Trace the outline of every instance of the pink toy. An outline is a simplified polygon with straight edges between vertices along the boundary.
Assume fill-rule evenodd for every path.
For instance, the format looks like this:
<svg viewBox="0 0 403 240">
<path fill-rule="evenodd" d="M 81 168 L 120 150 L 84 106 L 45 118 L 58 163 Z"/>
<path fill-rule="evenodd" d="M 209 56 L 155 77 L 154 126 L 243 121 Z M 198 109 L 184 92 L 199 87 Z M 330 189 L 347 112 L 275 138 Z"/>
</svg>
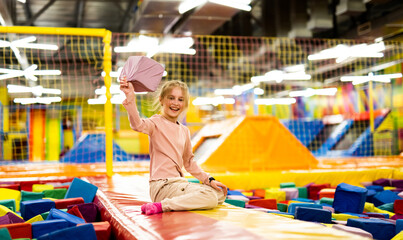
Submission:
<svg viewBox="0 0 403 240">
<path fill-rule="evenodd" d="M 126 76 L 128 81 L 132 82 L 133 86 L 134 86 L 135 92 L 154 92 L 157 88 L 161 80 L 164 71 L 164 67 L 159 63 L 147 57 L 143 56 L 130 56 L 126 62 L 120 75 L 120 79 L 121 77 Z"/>
</svg>

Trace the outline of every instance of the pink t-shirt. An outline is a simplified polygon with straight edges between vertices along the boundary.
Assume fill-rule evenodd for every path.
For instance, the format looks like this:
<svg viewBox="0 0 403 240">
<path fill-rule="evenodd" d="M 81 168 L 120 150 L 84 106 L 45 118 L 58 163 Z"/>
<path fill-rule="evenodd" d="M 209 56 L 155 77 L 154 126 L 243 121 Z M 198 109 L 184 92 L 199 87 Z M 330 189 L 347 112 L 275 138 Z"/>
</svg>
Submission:
<svg viewBox="0 0 403 240">
<path fill-rule="evenodd" d="M 153 180 L 163 179 L 177 177 L 183 177 L 182 167 L 183 167 L 191 174 L 202 182 L 207 184 L 209 181 L 209 175 L 200 168 L 194 160 L 194 156 L 192 149 L 189 129 L 185 126 L 178 122 L 174 123 L 159 115 L 154 115 L 151 117 L 146 119 L 140 118 L 135 101 L 127 101 L 127 99 L 123 101 L 123 105 L 127 110 L 131 128 L 136 131 L 149 135 L 150 146 L 149 150 L 150 154 L 150 181 Z"/>
</svg>

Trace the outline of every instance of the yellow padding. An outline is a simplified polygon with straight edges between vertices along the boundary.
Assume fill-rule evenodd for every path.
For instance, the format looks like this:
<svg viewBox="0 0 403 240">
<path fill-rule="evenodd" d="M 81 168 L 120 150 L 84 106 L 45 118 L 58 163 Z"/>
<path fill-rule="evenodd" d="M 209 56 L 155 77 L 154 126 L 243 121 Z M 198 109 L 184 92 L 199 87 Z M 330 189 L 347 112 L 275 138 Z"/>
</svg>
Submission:
<svg viewBox="0 0 403 240">
<path fill-rule="evenodd" d="M 19 211 L 21 198 L 21 194 L 20 191 L 11 189 L 4 188 L 0 188 L 0 200 L 5 200 L 14 199 L 16 204 L 16 211 Z"/>
<path fill-rule="evenodd" d="M 0 217 L 5 215 L 9 212 L 12 212 L 10 209 L 2 205 L 0 205 Z"/>
<path fill-rule="evenodd" d="M 278 188 L 268 188 L 270 189 L 266 189 L 265 198 L 266 199 L 276 199 L 277 202 L 284 201 L 286 200 L 286 193 Z"/>
<path fill-rule="evenodd" d="M 27 221 L 25 222 L 30 223 L 41 221 L 44 221 L 43 217 L 39 214 L 40 215 L 37 215 L 33 217 Z"/>
<path fill-rule="evenodd" d="M 392 240 L 403 240 L 403 231 L 400 232 L 391 239 Z"/>
<path fill-rule="evenodd" d="M 364 208 L 363 212 L 374 212 L 374 209 L 375 207 L 373 203 L 365 202 Z"/>
<path fill-rule="evenodd" d="M 347 221 L 349 219 L 354 218 L 352 219 L 358 218 L 360 217 L 352 215 L 346 214 L 336 213 L 332 213 L 332 218 L 333 218 L 340 221 Z"/>
<path fill-rule="evenodd" d="M 35 192 L 43 192 L 45 190 L 53 190 L 54 188 L 54 186 L 49 184 L 33 184 L 32 187 L 32 191 Z"/>
</svg>

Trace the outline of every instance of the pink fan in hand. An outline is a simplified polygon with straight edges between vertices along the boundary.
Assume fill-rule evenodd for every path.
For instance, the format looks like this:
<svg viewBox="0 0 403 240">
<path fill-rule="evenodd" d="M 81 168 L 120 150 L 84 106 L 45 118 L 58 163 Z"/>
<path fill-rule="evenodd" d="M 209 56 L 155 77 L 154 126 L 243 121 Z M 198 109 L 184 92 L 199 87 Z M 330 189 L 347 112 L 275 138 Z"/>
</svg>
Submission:
<svg viewBox="0 0 403 240">
<path fill-rule="evenodd" d="M 157 88 L 161 80 L 164 71 L 164 67 L 159 63 L 147 57 L 143 56 L 130 56 L 126 62 L 121 72 L 120 77 L 126 76 L 128 81 L 132 83 L 134 87 L 135 92 L 154 92 Z"/>
</svg>

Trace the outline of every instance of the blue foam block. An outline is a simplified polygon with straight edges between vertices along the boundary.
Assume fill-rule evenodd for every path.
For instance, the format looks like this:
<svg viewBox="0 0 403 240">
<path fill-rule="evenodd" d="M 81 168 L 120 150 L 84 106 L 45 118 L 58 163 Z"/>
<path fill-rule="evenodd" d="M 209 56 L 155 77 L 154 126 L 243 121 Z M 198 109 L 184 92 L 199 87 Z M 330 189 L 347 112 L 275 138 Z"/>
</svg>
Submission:
<svg viewBox="0 0 403 240">
<path fill-rule="evenodd" d="M 295 218 L 301 220 L 314 222 L 327 223 L 331 223 L 332 218 L 332 214 L 329 210 L 312 208 L 302 207 L 297 207 L 295 211 Z"/>
<path fill-rule="evenodd" d="M 368 189 L 359 187 L 344 183 L 341 183 L 337 186 L 334 197 L 333 206 L 335 212 L 345 212 L 358 213 L 362 213 L 364 208 L 367 193 Z"/>
<path fill-rule="evenodd" d="M 371 233 L 372 234 L 374 239 L 381 240 L 389 240 L 394 237 L 395 233 L 395 224 L 383 220 L 377 219 L 365 219 L 360 218 L 356 219 L 348 219 L 347 222 L 347 226 L 356 227 Z"/>
<path fill-rule="evenodd" d="M 66 228 L 43 235 L 40 237 L 36 239 L 38 240 L 72 240 L 70 239 L 79 240 L 97 240 L 95 230 L 92 224 L 86 224 L 78 226 Z"/>
<path fill-rule="evenodd" d="M 69 227 L 74 226 L 75 226 L 78 224 L 86 223 L 85 222 L 85 220 L 74 215 L 70 214 L 58 209 L 54 208 L 53 208 L 49 211 L 49 215 L 48 215 L 46 220 L 61 219 L 63 219 L 68 222 Z"/>
<path fill-rule="evenodd" d="M 239 191 L 235 190 L 229 190 L 228 192 L 227 190 L 227 195 L 235 195 L 247 197 Z"/>
<path fill-rule="evenodd" d="M 377 191 L 370 189 L 369 188 L 367 194 L 366 198 L 366 202 L 371 202 L 371 203 L 373 202 L 373 198 L 377 193 Z"/>
<path fill-rule="evenodd" d="M 315 203 L 315 200 L 304 198 L 294 198 L 291 200 L 295 201 L 304 202 L 311 203 Z"/>
<path fill-rule="evenodd" d="M 398 194 L 389 190 L 384 190 L 386 191 L 379 192 L 373 197 L 372 202 L 376 207 L 382 205 L 389 203 L 393 203 L 395 200 L 402 199 L 402 198 L 397 195 Z"/>
<path fill-rule="evenodd" d="M 98 187 L 92 184 L 82 180 L 78 178 L 74 178 L 71 184 L 66 193 L 65 198 L 72 198 L 81 197 L 83 198 L 85 203 L 89 203 L 92 202 L 96 194 Z"/>
<path fill-rule="evenodd" d="M 63 219 L 57 219 L 53 220 L 50 220 L 33 222 L 31 225 L 32 227 L 32 234 L 33 238 L 37 238 L 45 234 L 49 233 L 69 227 L 69 225 L 67 221 Z"/>
<path fill-rule="evenodd" d="M 403 229 L 403 219 L 397 219 L 396 222 L 396 234 L 400 233 Z"/>
<path fill-rule="evenodd" d="M 384 189 L 384 187 L 379 185 L 369 185 L 371 186 L 367 186 L 365 187 L 369 190 L 375 190 L 377 192 L 383 191 Z"/>
<path fill-rule="evenodd" d="M 323 209 L 323 207 L 322 206 L 318 204 L 302 203 L 291 203 L 290 205 L 289 203 L 288 209 L 288 213 L 290 213 L 294 214 L 295 212 L 296 207 L 301 207 L 314 208 Z"/>
<path fill-rule="evenodd" d="M 47 199 L 40 199 L 36 200 L 32 200 L 26 201 L 20 203 L 20 208 L 21 216 L 22 216 L 24 220 L 28 220 L 33 217 L 39 214 L 46 212 L 55 207 L 55 202 L 51 200 Z"/>
</svg>

